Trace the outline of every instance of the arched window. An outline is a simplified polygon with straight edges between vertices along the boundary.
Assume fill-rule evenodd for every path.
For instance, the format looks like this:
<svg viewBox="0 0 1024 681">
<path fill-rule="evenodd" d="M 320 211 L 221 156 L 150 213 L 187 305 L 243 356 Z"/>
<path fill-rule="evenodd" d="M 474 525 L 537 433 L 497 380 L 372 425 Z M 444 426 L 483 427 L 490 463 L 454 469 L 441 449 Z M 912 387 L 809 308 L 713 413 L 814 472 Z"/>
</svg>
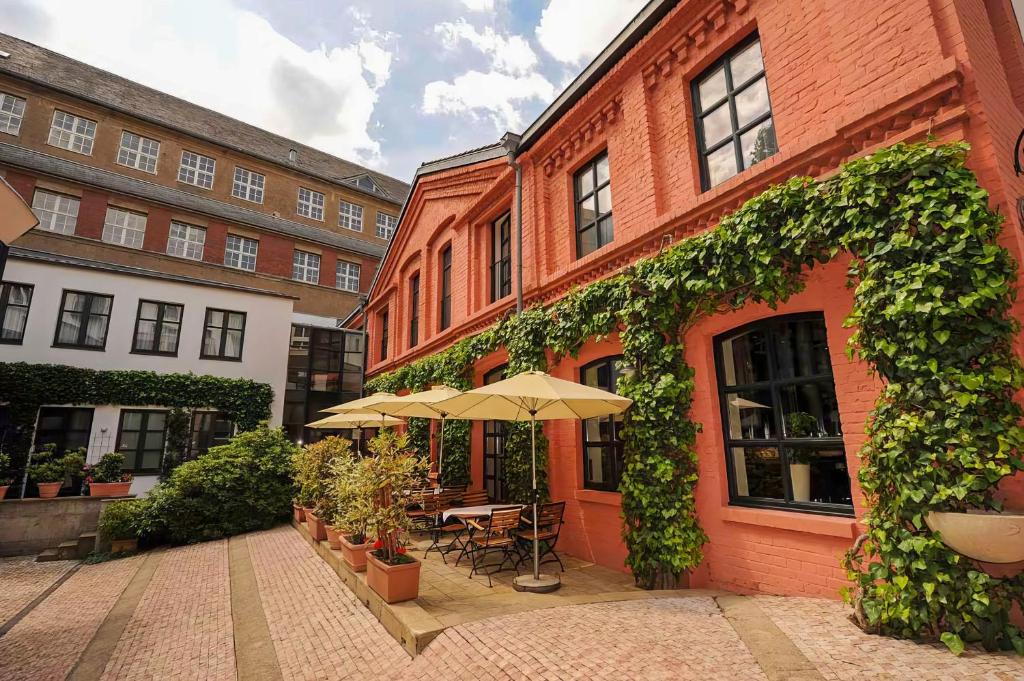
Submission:
<svg viewBox="0 0 1024 681">
<path fill-rule="evenodd" d="M 585 489 L 609 491 L 618 491 L 623 467 L 623 443 L 621 436 L 623 417 L 618 415 L 583 420 L 583 485 Z M 615 393 L 619 377 L 629 370 L 620 355 L 601 359 L 584 366 L 580 372 L 580 382 L 586 385 Z"/>
<path fill-rule="evenodd" d="M 737 505 L 760 506 L 843 514 L 852 514 L 851 492 L 824 318 L 819 312 L 766 319 L 716 337 L 715 347 L 717 374 L 731 503 Z"/>
</svg>

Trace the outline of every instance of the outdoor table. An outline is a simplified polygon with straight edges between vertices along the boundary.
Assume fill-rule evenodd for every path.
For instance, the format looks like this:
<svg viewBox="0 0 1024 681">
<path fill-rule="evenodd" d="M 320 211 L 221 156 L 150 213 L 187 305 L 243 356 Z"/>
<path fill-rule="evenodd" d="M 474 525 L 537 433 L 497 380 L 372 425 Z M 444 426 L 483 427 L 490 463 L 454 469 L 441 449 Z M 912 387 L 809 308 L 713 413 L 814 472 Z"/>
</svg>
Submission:
<svg viewBox="0 0 1024 681">
<path fill-rule="evenodd" d="M 474 528 L 466 521 L 476 518 L 490 516 L 492 510 L 497 508 L 522 507 L 520 504 L 488 504 L 479 506 L 463 507 L 457 507 L 451 508 L 443 512 L 443 520 L 447 521 L 449 517 L 454 517 L 466 523 L 468 535 L 456 560 L 456 565 L 458 565 L 462 558 L 468 555 L 468 548 L 474 532 Z"/>
</svg>

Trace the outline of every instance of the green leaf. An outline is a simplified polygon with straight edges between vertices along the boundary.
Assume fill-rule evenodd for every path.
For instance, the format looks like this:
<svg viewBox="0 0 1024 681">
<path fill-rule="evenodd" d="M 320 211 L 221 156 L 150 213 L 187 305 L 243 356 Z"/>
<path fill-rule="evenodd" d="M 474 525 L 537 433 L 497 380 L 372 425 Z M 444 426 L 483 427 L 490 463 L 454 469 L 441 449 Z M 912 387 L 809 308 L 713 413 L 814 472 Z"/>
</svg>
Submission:
<svg viewBox="0 0 1024 681">
<path fill-rule="evenodd" d="M 961 638 L 957 634 L 950 632 L 943 632 L 940 637 L 941 642 L 945 644 L 952 653 L 957 656 L 961 655 L 965 649 L 965 645 Z"/>
</svg>

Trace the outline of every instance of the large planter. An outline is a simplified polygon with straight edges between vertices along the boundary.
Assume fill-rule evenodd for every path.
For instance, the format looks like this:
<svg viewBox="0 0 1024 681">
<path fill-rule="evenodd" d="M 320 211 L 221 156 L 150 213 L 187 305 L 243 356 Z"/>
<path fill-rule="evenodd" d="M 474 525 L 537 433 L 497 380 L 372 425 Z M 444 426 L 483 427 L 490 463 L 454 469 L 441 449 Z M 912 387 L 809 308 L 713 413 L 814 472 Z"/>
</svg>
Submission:
<svg viewBox="0 0 1024 681">
<path fill-rule="evenodd" d="M 346 564 L 356 572 L 361 572 L 366 570 L 368 550 L 372 547 L 372 542 L 368 541 L 361 544 L 354 544 L 348 541 L 348 537 L 341 536 L 341 547 L 342 557 Z"/>
<path fill-rule="evenodd" d="M 956 552 L 973 559 L 989 563 L 1012 563 L 1024 561 L 1024 512 L 1009 512 L 999 513 L 977 510 L 964 513 L 952 512 L 930 512 L 925 519 L 928 526 L 934 531 L 939 533 L 943 542 Z"/>
<path fill-rule="evenodd" d="M 0 500 L 3 500 L 5 496 L 9 486 L 5 485 L 1 486 L 0 487 Z"/>
<path fill-rule="evenodd" d="M 327 540 L 331 549 L 337 550 L 341 550 L 341 535 L 338 529 L 329 524 L 325 524 L 325 528 Z"/>
<path fill-rule="evenodd" d="M 42 482 L 37 484 L 39 493 L 39 497 L 44 499 L 55 498 L 63 485 L 63 482 Z"/>
<path fill-rule="evenodd" d="M 320 519 L 311 510 L 306 510 L 306 521 L 308 531 L 315 541 L 322 541 L 327 539 L 325 523 Z"/>
<path fill-rule="evenodd" d="M 792 486 L 793 499 L 796 501 L 810 501 L 810 464 L 806 463 L 791 463 L 789 467 Z"/>
<path fill-rule="evenodd" d="M 378 559 L 370 552 L 367 556 L 366 581 L 369 587 L 382 597 L 385 602 L 393 603 L 415 599 L 418 595 L 420 562 L 414 559 L 410 562 L 399 565 L 387 565 Z"/>
<path fill-rule="evenodd" d="M 302 506 L 297 504 L 293 504 L 293 516 L 296 522 L 300 522 L 300 523 L 305 521 L 305 512 Z"/>
<path fill-rule="evenodd" d="M 114 482 L 102 483 L 92 482 L 89 486 L 89 495 L 92 497 L 103 497 L 128 496 L 131 485 L 131 481 L 125 482 Z"/>
<path fill-rule="evenodd" d="M 138 539 L 113 539 L 111 542 L 111 553 L 119 553 L 137 550 Z"/>
</svg>

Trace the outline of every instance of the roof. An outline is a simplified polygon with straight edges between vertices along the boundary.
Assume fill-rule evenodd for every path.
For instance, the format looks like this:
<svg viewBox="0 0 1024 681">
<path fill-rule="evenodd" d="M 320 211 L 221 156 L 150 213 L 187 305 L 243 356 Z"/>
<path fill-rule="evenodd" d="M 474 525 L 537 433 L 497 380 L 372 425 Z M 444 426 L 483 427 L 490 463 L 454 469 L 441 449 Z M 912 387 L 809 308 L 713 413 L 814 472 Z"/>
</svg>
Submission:
<svg viewBox="0 0 1024 681">
<path fill-rule="evenodd" d="M 174 275 L 148 269 L 41 251 L 12 246 L 9 252 L 10 257 L 41 262 L 110 272 L 118 274 L 164 280 L 168 282 L 225 289 L 254 294 L 297 300 L 298 298 L 284 293 L 221 282 L 212 281 L 183 275 Z"/>
<path fill-rule="evenodd" d="M 500 141 L 445 157 L 421 163 L 415 174 L 418 177 L 428 174 L 505 156 L 507 152 Z"/>
<path fill-rule="evenodd" d="M 159 91 L 0 32 L 0 50 L 10 53 L 9 57 L 0 59 L 0 72 L 38 84 L 207 141 L 333 183 L 344 185 L 358 192 L 397 204 L 403 203 L 410 186 L 397 179 Z M 380 191 L 374 191 L 358 181 L 363 176 L 368 176 Z M 288 160 L 291 149 L 297 152 L 295 161 Z"/>
</svg>

